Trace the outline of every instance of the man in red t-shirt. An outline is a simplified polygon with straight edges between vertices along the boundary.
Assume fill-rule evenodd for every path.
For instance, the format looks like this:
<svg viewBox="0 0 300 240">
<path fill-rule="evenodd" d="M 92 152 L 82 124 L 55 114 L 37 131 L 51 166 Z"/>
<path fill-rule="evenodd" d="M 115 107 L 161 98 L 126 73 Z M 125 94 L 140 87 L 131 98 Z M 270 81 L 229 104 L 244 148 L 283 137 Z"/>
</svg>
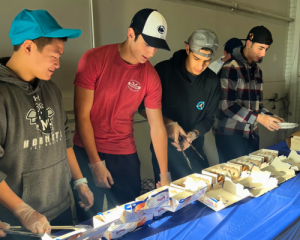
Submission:
<svg viewBox="0 0 300 240">
<path fill-rule="evenodd" d="M 90 177 L 89 181 L 96 200 L 93 208 L 88 214 L 79 213 L 79 218 L 86 214 L 85 218 L 91 217 L 102 210 L 104 192 L 107 195 L 108 209 L 134 200 L 141 192 L 140 162 L 137 155 L 133 132 L 133 117 L 143 99 L 144 101 L 151 130 L 151 136 L 157 158 L 159 163 L 161 175 L 161 186 L 169 185 L 170 181 L 167 164 L 167 136 L 161 112 L 161 99 L 162 91 L 159 76 L 148 60 L 153 57 L 158 48 L 170 50 L 166 42 L 167 25 L 163 16 L 154 9 L 141 9 L 133 18 L 127 34 L 127 40 L 122 43 L 103 46 L 89 50 L 80 59 L 75 81 L 75 102 L 76 132 L 73 140 L 75 153 L 82 171 L 88 173 Z"/>
</svg>

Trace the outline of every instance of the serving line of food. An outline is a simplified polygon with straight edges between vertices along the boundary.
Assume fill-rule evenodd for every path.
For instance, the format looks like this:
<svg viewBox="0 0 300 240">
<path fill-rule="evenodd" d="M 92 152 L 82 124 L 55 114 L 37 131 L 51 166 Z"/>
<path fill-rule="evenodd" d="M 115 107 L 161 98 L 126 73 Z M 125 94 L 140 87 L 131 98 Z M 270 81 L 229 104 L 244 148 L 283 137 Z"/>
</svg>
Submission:
<svg viewBox="0 0 300 240">
<path fill-rule="evenodd" d="M 278 187 L 278 185 L 296 176 L 294 171 L 299 171 L 300 167 L 300 156 L 293 150 L 288 157 L 282 156 L 278 156 L 278 151 L 274 150 L 261 149 L 246 156 L 231 160 L 226 163 L 220 164 L 203 169 L 202 174 L 196 173 L 175 181 L 168 187 L 162 187 L 147 193 L 139 197 L 134 201 L 117 207 L 113 209 L 93 217 L 93 229 L 84 228 L 79 229 L 61 236 L 53 238 L 45 234 L 42 238 L 43 240 L 60 239 L 108 239 L 106 240 L 116 239 L 129 234 L 151 224 L 156 219 L 168 211 L 175 212 L 183 208 L 189 204 L 197 200 L 204 204 L 215 211 L 219 211 L 247 197 L 258 197 Z"/>
</svg>

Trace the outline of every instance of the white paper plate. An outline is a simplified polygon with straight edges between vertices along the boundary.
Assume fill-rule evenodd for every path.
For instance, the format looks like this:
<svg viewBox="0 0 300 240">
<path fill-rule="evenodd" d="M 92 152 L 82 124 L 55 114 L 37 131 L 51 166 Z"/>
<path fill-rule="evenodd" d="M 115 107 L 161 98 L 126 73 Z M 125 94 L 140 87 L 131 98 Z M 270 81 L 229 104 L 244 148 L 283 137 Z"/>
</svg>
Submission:
<svg viewBox="0 0 300 240">
<path fill-rule="evenodd" d="M 290 123 L 286 122 L 284 123 L 278 123 L 278 125 L 279 125 L 281 129 L 289 129 L 293 128 L 298 127 L 298 124 L 296 123 Z"/>
</svg>

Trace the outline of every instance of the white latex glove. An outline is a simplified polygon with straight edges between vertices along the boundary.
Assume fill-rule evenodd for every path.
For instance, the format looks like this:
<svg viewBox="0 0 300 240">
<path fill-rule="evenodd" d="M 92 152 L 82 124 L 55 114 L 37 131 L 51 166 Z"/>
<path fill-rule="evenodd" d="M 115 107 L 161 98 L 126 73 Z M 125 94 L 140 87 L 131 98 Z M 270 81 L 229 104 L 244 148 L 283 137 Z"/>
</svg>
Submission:
<svg viewBox="0 0 300 240">
<path fill-rule="evenodd" d="M 10 226 L 11 225 L 0 221 L 0 239 L 1 237 L 5 237 L 6 235 L 1 229 L 8 230 L 9 230 Z"/>
<path fill-rule="evenodd" d="M 93 206 L 94 202 L 94 196 L 93 194 L 86 183 L 82 183 L 78 185 L 74 188 L 78 191 L 79 198 L 82 200 L 78 202 L 80 206 L 80 207 L 84 208 L 85 211 L 87 211 Z"/>
<path fill-rule="evenodd" d="M 186 139 L 182 138 L 184 137 L 181 138 L 179 143 L 181 146 L 183 150 L 183 151 L 190 147 L 190 143 L 191 143 L 197 138 L 197 134 L 193 131 L 189 132 L 186 136 Z M 179 151 L 181 151 L 180 147 L 176 149 Z"/>
<path fill-rule="evenodd" d="M 110 173 L 107 169 L 105 165 L 104 161 L 100 162 L 99 162 L 89 165 L 90 169 L 92 173 L 94 182 L 97 187 L 104 188 L 111 188 L 111 184 L 112 186 L 114 183 L 113 179 Z"/>
<path fill-rule="evenodd" d="M 266 115 L 258 114 L 256 121 L 258 122 L 267 128 L 267 129 L 271 131 L 278 130 L 280 129 L 280 126 L 276 123 L 280 123 L 282 122 L 278 119 L 272 116 L 268 115 Z"/>
<path fill-rule="evenodd" d="M 158 181 L 158 183 L 156 185 L 157 189 L 158 188 L 165 186 L 170 186 L 171 181 L 172 183 L 170 172 L 164 174 L 160 174 L 160 181 Z"/>
<path fill-rule="evenodd" d="M 32 208 L 30 206 L 23 202 L 15 207 L 12 212 L 18 218 L 25 228 L 34 233 L 38 233 L 42 234 L 45 233 L 50 234 L 51 232 L 51 228 L 50 224 L 45 216 L 37 212 Z"/>
</svg>

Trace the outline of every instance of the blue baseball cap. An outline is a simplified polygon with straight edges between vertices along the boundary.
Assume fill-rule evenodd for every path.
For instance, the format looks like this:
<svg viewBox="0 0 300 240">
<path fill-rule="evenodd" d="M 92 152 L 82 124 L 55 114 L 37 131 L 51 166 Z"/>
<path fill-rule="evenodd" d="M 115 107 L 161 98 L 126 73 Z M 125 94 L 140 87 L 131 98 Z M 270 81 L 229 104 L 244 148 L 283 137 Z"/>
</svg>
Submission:
<svg viewBox="0 0 300 240">
<path fill-rule="evenodd" d="M 31 10 L 25 9 L 19 13 L 15 18 L 12 23 L 11 28 L 9 34 L 10 40 L 11 38 L 12 45 L 17 45 L 21 44 L 26 40 L 33 40 L 42 37 L 57 38 L 61 38 L 65 37 L 70 38 L 78 38 L 81 34 L 81 30 L 77 29 L 63 29 L 49 13 L 45 10 Z"/>
</svg>

